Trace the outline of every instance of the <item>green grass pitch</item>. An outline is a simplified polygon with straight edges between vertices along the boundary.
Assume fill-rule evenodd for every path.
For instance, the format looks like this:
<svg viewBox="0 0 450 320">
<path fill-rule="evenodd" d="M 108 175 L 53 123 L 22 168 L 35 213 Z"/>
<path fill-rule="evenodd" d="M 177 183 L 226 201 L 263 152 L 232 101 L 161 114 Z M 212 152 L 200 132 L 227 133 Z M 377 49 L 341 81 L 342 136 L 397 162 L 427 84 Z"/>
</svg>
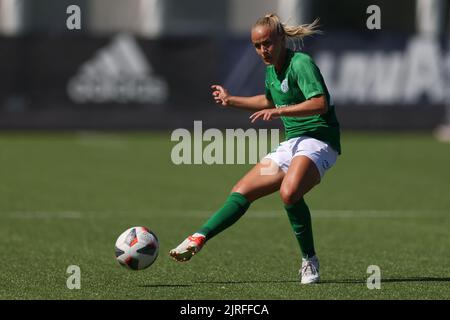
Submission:
<svg viewBox="0 0 450 320">
<path fill-rule="evenodd" d="M 438 142 L 427 134 L 377 134 L 347 133 L 343 135 L 343 155 L 321 183 L 306 198 L 312 212 L 316 247 L 321 263 L 322 284 L 303 286 L 298 283 L 299 251 L 278 194 L 274 194 L 254 203 L 244 217 L 229 229 L 210 241 L 200 253 L 186 264 L 177 263 L 169 258 L 168 251 L 203 223 L 223 202 L 234 183 L 249 169 L 251 165 L 173 165 L 170 159 L 170 152 L 175 143 L 170 141 L 170 133 L 67 133 L 63 134 L 25 133 L 0 133 L 0 238 L 2 257 L 0 277 L 0 299 L 323 299 L 450 299 L 450 145 Z M 144 271 L 129 271 L 120 266 L 114 258 L 114 243 L 119 234 L 130 226 L 145 225 L 154 231 L 160 239 L 160 253 L 154 265 Z M 68 265 L 78 265 L 81 269 L 81 290 L 69 290 L 66 286 Z M 381 289 L 368 290 L 366 284 L 370 264 L 381 268 Z"/>
</svg>

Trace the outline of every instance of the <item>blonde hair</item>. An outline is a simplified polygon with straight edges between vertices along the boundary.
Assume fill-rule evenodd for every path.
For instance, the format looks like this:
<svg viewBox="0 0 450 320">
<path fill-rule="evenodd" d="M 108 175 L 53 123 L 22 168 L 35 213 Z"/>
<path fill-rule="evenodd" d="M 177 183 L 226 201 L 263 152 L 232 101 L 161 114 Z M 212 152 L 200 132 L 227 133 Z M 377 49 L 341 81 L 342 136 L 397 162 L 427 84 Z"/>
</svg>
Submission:
<svg viewBox="0 0 450 320">
<path fill-rule="evenodd" d="M 291 38 L 303 40 L 303 38 L 316 34 L 320 34 L 322 32 L 317 29 L 319 25 L 318 26 L 319 18 L 315 19 L 311 24 L 306 24 L 294 26 L 290 26 L 285 24 L 280 21 L 280 18 L 276 14 L 270 13 L 262 17 L 257 20 L 253 27 L 260 26 L 268 26 L 271 30 L 276 32 L 277 35 L 284 36 Z"/>
</svg>

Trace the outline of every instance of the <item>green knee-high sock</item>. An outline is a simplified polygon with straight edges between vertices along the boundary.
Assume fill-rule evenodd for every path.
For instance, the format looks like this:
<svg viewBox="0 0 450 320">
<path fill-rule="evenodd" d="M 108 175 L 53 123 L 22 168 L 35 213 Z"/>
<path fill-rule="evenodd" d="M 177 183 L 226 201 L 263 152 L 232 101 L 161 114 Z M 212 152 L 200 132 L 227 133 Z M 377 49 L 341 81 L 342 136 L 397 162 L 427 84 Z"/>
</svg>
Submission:
<svg viewBox="0 0 450 320">
<path fill-rule="evenodd" d="M 233 192 L 227 199 L 223 206 L 196 232 L 205 235 L 207 241 L 233 224 L 246 212 L 250 205 L 250 203 L 241 193 Z"/>
<path fill-rule="evenodd" d="M 303 198 L 296 203 L 289 205 L 285 205 L 286 210 L 293 230 L 298 242 L 299 243 L 303 258 L 309 258 L 315 255 L 311 218 L 310 211 Z"/>
</svg>

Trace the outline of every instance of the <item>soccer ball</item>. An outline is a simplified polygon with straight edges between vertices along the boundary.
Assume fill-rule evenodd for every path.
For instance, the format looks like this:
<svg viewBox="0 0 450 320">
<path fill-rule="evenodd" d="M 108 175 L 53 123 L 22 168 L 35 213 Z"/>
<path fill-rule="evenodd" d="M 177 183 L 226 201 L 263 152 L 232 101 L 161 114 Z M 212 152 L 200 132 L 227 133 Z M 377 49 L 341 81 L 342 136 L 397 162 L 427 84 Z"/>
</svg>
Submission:
<svg viewBox="0 0 450 320">
<path fill-rule="evenodd" d="M 139 226 L 126 229 L 118 238 L 115 245 L 115 255 L 118 262 L 123 266 L 129 269 L 136 270 L 141 270 L 149 267 L 157 258 L 159 250 L 159 243 L 156 235 L 146 227 Z"/>
</svg>

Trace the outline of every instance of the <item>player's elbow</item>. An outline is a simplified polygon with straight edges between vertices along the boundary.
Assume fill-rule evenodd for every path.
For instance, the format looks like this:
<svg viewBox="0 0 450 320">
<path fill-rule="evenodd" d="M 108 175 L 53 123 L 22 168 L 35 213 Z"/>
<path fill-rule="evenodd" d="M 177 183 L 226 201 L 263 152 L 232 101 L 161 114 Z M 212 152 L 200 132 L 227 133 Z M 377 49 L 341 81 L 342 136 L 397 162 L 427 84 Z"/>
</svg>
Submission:
<svg viewBox="0 0 450 320">
<path fill-rule="evenodd" d="M 324 114 L 328 112 L 328 104 L 325 102 L 324 104 L 320 106 L 319 110 L 319 114 Z"/>
<path fill-rule="evenodd" d="M 328 112 L 328 104 L 326 99 L 325 96 L 318 96 L 320 97 L 313 98 L 315 103 L 315 108 L 314 108 L 317 114 L 322 115 L 320 114 L 324 114 Z"/>
<path fill-rule="evenodd" d="M 263 109 L 268 109 L 273 108 L 275 107 L 272 101 L 271 101 L 264 97 L 264 100 L 262 106 L 263 104 Z"/>
</svg>

